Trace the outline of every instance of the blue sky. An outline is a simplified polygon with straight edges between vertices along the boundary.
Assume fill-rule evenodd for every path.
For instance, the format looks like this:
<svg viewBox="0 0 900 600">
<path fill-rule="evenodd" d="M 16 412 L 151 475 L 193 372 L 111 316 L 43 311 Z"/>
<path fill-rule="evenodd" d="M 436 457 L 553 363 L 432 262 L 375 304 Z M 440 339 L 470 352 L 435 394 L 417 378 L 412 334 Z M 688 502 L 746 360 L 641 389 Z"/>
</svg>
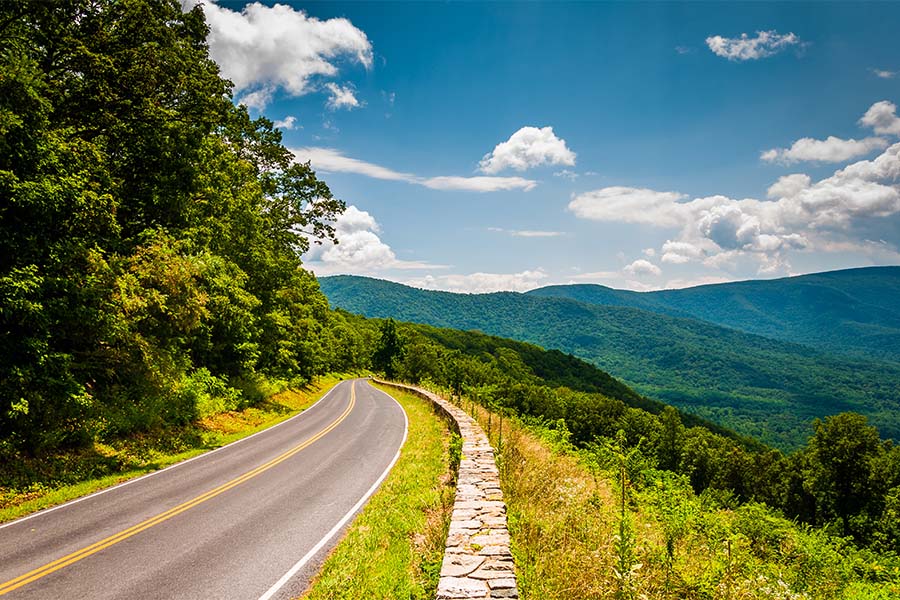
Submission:
<svg viewBox="0 0 900 600">
<path fill-rule="evenodd" d="M 306 256 L 306 265 L 320 275 L 347 273 L 370 275 L 426 287 L 463 291 L 522 290 L 554 283 L 596 283 L 628 289 L 654 289 L 730 280 L 778 276 L 874 264 L 900 264 L 900 35 L 900 4 L 818 3 L 763 4 L 453 3 L 296 3 L 282 4 L 207 3 L 211 54 L 236 87 L 236 100 L 281 124 L 285 142 L 351 207 L 337 225 L 342 244 L 320 246 Z"/>
</svg>

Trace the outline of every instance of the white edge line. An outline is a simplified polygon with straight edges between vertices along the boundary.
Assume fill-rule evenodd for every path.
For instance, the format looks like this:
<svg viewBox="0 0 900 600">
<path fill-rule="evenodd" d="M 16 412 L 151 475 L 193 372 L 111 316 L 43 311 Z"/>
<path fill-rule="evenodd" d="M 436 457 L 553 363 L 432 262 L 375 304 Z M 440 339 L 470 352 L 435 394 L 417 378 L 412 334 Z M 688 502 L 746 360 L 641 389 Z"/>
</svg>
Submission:
<svg viewBox="0 0 900 600">
<path fill-rule="evenodd" d="M 362 497 L 320 541 L 305 555 L 296 563 L 272 586 L 258 600 L 269 600 L 301 570 L 356 514 L 380 486 L 398 460 L 408 435 L 408 418 L 405 410 L 393 396 L 373 387 L 377 391 L 383 393 L 394 401 L 400 409 L 404 417 L 404 431 L 402 440 L 397 452 L 385 470 Z"/>
<path fill-rule="evenodd" d="M 281 422 L 250 435 L 210 451 L 204 452 L 198 455 L 163 468 L 81 497 L 71 500 L 59 505 L 41 510 L 1 525 L 1 529 L 29 520 L 101 495 L 154 476 L 189 463 L 196 460 L 210 456 L 220 451 L 234 446 L 259 435 L 268 432 L 305 414 L 324 400 L 342 383 L 350 380 L 340 380 L 317 401 L 297 414 Z"/>
</svg>

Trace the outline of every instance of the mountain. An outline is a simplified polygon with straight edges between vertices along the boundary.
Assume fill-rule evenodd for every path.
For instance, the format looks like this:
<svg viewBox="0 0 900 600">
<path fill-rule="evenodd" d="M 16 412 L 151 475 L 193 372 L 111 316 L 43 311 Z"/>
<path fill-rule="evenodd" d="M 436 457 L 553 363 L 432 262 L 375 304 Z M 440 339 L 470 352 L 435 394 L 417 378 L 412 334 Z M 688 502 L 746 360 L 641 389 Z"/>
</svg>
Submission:
<svg viewBox="0 0 900 600">
<path fill-rule="evenodd" d="M 785 449 L 799 447 L 810 432 L 809 420 L 844 411 L 854 411 L 867 415 L 886 437 L 900 438 L 900 364 L 833 356 L 808 347 L 738 331 L 694 319 L 673 316 L 631 307 L 594 305 L 564 298 L 506 292 L 490 294 L 461 294 L 421 290 L 381 280 L 350 276 L 320 278 L 320 287 L 334 306 L 367 316 L 396 319 L 466 330 L 476 329 L 489 334 L 521 340 L 574 355 L 595 365 L 648 396 L 666 402 L 743 434 Z"/>
<path fill-rule="evenodd" d="M 771 280 L 760 280 L 700 286 L 692 288 L 641 293 L 614 289 L 598 285 L 572 285 L 550 286 L 527 292 L 534 296 L 567 298 L 596 305 L 633 307 L 657 313 L 703 320 L 719 325 L 785 341 L 800 343 L 831 353 L 900 361 L 900 266 L 851 269 Z"/>
</svg>

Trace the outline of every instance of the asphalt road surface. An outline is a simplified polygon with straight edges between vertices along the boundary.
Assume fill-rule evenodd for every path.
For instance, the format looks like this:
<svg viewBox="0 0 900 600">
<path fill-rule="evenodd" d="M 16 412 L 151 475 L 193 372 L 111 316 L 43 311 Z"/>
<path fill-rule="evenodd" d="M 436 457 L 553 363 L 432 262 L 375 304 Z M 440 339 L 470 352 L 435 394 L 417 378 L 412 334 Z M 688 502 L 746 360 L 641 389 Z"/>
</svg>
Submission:
<svg viewBox="0 0 900 600">
<path fill-rule="evenodd" d="M 302 593 L 345 527 L 391 468 L 406 437 L 406 416 L 395 400 L 361 380 L 340 382 L 322 400 L 292 419 L 241 441 L 97 494 L 0 526 L 0 596 L 27 599 L 249 599 L 292 598 Z"/>
</svg>

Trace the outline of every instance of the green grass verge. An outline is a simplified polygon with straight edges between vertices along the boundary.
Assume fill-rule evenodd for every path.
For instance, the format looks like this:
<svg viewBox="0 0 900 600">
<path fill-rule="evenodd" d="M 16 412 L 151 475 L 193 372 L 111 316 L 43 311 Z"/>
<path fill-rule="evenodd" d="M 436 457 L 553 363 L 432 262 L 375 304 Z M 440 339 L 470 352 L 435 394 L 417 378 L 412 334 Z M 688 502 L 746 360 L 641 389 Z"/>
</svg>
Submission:
<svg viewBox="0 0 900 600">
<path fill-rule="evenodd" d="M 184 427 L 172 427 L 132 436 L 106 444 L 97 442 L 91 447 L 33 459 L 23 459 L 0 466 L 0 524 L 45 508 L 51 507 L 171 465 L 233 442 L 279 423 L 306 409 L 343 378 L 336 374 L 317 379 L 304 389 L 283 391 L 255 406 L 238 411 L 228 411 L 212 415 Z"/>
<path fill-rule="evenodd" d="M 376 386 L 396 398 L 407 413 L 409 424 L 408 437 L 399 460 L 380 488 L 352 524 L 347 534 L 328 558 L 319 574 L 303 598 L 307 600 L 341 599 L 430 599 L 435 596 L 455 490 L 455 475 L 459 452 L 458 435 L 451 435 L 446 422 L 435 414 L 431 404 L 413 395 L 391 388 Z"/>
</svg>

